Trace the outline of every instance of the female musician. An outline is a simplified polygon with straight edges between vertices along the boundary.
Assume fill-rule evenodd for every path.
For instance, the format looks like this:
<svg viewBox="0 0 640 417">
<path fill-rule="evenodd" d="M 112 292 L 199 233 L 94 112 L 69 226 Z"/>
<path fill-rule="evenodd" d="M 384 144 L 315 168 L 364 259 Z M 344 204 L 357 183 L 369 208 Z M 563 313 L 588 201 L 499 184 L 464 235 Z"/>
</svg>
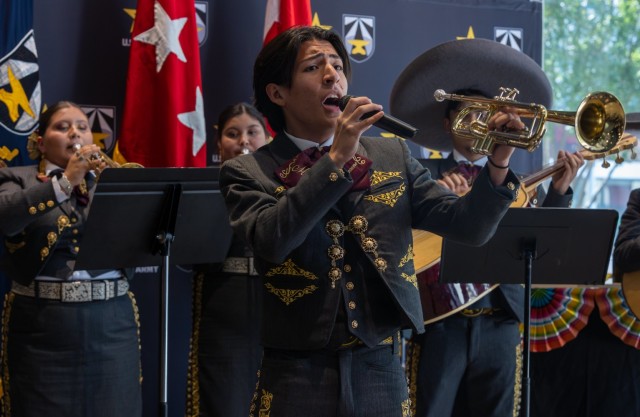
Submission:
<svg viewBox="0 0 640 417">
<path fill-rule="evenodd" d="M 37 165 L 0 169 L 0 232 L 5 244 L 3 270 L 12 281 L 12 289 L 5 299 L 3 314 L 2 361 L 2 415 L 14 417 L 36 416 L 85 417 L 141 416 L 141 380 L 137 309 L 127 281 L 132 271 L 115 270 L 93 271 L 75 270 L 74 265 L 82 243 L 83 231 L 89 212 L 96 174 L 106 167 L 93 140 L 87 117 L 76 104 L 61 100 L 41 115 L 37 132 L 31 137 L 28 146 L 32 158 L 40 158 Z"/>
<path fill-rule="evenodd" d="M 252 252 L 235 236 L 223 264 L 201 265 L 196 268 L 194 287 L 193 329 L 190 358 L 187 406 L 187 417 L 207 416 L 244 417 L 248 415 L 251 398 L 255 389 L 262 353 L 260 338 L 261 284 L 253 265 Z M 228 107 L 220 114 L 217 126 L 218 132 L 218 144 L 222 162 L 244 154 L 252 152 L 266 143 L 268 135 L 262 115 L 250 104 L 239 103 Z"/>
</svg>

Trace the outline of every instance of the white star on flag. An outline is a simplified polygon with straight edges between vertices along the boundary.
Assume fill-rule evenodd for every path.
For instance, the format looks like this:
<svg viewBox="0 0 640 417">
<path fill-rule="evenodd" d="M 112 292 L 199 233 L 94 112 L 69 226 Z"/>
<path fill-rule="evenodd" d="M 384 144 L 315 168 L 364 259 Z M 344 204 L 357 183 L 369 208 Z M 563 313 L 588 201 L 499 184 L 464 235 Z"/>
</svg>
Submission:
<svg viewBox="0 0 640 417">
<path fill-rule="evenodd" d="M 172 20 L 157 0 L 154 4 L 154 26 L 151 28 L 135 37 L 134 40 L 150 44 L 156 46 L 156 71 L 159 73 L 166 59 L 170 53 L 174 53 L 180 61 L 186 62 L 186 58 L 180 45 L 179 36 L 187 21 L 186 17 Z"/>
<path fill-rule="evenodd" d="M 193 143 L 192 147 L 194 157 L 205 143 L 206 139 L 206 131 L 203 107 L 203 99 L 200 87 L 196 87 L 196 97 L 195 110 L 190 112 L 181 113 L 177 116 L 181 123 L 193 130 Z"/>
</svg>

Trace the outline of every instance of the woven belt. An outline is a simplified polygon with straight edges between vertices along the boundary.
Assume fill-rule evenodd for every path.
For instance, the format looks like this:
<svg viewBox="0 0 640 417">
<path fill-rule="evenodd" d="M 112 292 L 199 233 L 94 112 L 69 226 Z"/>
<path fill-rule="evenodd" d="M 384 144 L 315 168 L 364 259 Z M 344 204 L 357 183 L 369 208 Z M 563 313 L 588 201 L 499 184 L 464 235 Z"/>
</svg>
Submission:
<svg viewBox="0 0 640 417">
<path fill-rule="evenodd" d="M 224 260 L 222 270 L 223 272 L 230 273 L 246 275 L 257 276 L 258 274 L 254 267 L 254 257 L 229 257 Z"/>
<path fill-rule="evenodd" d="M 89 280 L 66 282 L 33 281 L 28 287 L 13 281 L 11 291 L 16 294 L 31 297 L 36 297 L 36 286 L 39 299 L 44 299 L 55 300 L 63 302 L 85 302 L 101 300 L 108 300 L 112 298 L 126 294 L 129 288 L 129 282 L 124 278 L 116 280 Z"/>
<path fill-rule="evenodd" d="M 463 309 L 465 310 L 460 311 L 460 314 L 466 317 L 475 317 L 485 315 L 491 315 L 497 312 L 501 311 L 501 309 L 499 308 L 493 308 L 489 307 L 489 308 Z"/>
</svg>

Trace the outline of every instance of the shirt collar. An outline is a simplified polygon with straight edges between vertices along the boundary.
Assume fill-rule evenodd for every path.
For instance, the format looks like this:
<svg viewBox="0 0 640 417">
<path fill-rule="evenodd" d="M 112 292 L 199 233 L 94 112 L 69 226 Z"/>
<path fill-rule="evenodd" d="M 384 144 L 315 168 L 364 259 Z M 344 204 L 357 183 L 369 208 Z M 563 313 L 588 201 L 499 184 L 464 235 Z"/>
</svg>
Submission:
<svg viewBox="0 0 640 417">
<path fill-rule="evenodd" d="M 334 137 L 332 136 L 327 140 L 323 143 L 319 144 L 316 142 L 294 136 L 285 131 L 284 132 L 298 148 L 302 151 L 312 147 L 318 147 L 318 148 L 326 146 L 331 146 L 333 142 Z"/>
<path fill-rule="evenodd" d="M 458 151 L 454 148 L 452 152 L 453 154 L 453 159 L 458 163 L 465 162 L 472 165 L 483 166 L 487 163 L 487 156 L 483 156 L 483 157 L 477 160 L 472 162 L 470 161 Z"/>
</svg>

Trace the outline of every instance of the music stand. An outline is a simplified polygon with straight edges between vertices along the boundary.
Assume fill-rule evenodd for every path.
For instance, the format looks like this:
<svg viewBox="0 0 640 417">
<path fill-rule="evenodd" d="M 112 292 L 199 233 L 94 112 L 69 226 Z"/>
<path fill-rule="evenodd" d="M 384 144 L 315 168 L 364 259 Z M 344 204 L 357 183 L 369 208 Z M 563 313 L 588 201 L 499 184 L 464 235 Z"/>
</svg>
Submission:
<svg viewBox="0 0 640 417">
<path fill-rule="evenodd" d="M 524 284 L 524 337 L 523 360 L 523 416 L 528 417 L 530 410 L 530 370 L 529 364 L 530 352 L 531 286 L 533 282 L 533 266 L 536 268 L 535 284 L 602 285 L 605 278 L 613 244 L 618 217 L 618 211 L 603 209 L 535 208 L 511 208 L 506 213 L 493 236 L 485 245 L 474 247 L 444 239 L 441 260 L 440 281 L 445 283 L 464 282 L 514 284 Z"/>
<path fill-rule="evenodd" d="M 92 199 L 91 207 L 75 269 L 86 270 L 162 265 L 160 377 L 160 415 L 166 417 L 168 412 L 167 401 L 169 264 L 196 264 L 222 262 L 230 245 L 232 234 L 223 200 L 218 185 L 218 168 L 146 168 L 142 169 L 107 169 L 101 175 Z"/>
</svg>

